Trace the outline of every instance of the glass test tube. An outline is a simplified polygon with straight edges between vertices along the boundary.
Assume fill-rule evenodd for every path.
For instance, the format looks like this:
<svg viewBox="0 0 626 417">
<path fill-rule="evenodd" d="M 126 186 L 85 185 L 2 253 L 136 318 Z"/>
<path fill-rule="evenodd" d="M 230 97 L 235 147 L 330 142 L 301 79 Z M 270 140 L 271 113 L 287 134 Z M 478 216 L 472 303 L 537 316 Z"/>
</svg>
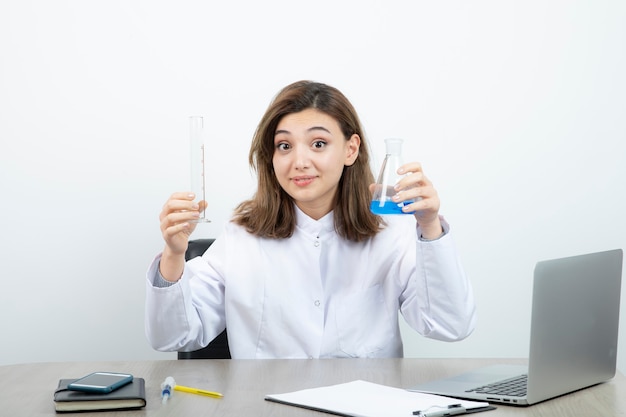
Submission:
<svg viewBox="0 0 626 417">
<path fill-rule="evenodd" d="M 203 123 L 203 117 L 199 116 L 190 116 L 190 157 L 191 179 L 191 190 L 195 195 L 195 202 L 206 201 L 205 163 L 205 159 L 204 155 L 205 149 L 205 135 Z M 196 222 L 198 223 L 207 222 L 211 222 L 206 217 L 205 209 L 200 211 L 200 215 Z"/>
</svg>

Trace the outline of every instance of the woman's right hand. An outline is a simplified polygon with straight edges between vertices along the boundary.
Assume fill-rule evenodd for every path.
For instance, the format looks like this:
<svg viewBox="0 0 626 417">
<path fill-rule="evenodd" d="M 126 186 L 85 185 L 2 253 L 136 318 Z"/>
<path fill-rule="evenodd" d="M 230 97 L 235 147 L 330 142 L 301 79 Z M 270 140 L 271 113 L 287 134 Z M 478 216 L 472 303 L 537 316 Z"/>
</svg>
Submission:
<svg viewBox="0 0 626 417">
<path fill-rule="evenodd" d="M 162 235 L 168 248 L 172 254 L 184 254 L 187 249 L 189 235 L 195 230 L 196 225 L 193 221 L 198 219 L 201 209 L 206 206 L 205 200 L 199 204 L 193 201 L 195 197 L 193 193 L 185 192 L 177 192 L 172 194 L 163 207 L 159 217 Z"/>
<path fill-rule="evenodd" d="M 162 274 L 165 279 L 174 281 L 180 277 L 184 263 L 184 254 L 187 249 L 189 237 L 195 229 L 196 225 L 193 221 L 198 219 L 200 213 L 207 205 L 206 200 L 199 203 L 194 202 L 195 197 L 193 193 L 185 192 L 177 192 L 172 194 L 163 207 L 159 217 L 161 232 L 166 244 L 161 261 L 160 269 Z"/>
</svg>

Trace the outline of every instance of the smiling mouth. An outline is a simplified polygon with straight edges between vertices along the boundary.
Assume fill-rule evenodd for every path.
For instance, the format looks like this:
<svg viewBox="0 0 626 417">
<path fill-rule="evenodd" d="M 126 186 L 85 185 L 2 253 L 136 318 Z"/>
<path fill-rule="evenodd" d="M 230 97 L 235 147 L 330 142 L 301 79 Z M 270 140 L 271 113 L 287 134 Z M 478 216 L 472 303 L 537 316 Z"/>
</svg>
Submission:
<svg viewBox="0 0 626 417">
<path fill-rule="evenodd" d="M 311 176 L 303 176 L 301 177 L 293 177 L 292 180 L 295 185 L 300 186 L 304 186 L 308 185 L 313 182 L 313 180 L 317 177 Z"/>
</svg>

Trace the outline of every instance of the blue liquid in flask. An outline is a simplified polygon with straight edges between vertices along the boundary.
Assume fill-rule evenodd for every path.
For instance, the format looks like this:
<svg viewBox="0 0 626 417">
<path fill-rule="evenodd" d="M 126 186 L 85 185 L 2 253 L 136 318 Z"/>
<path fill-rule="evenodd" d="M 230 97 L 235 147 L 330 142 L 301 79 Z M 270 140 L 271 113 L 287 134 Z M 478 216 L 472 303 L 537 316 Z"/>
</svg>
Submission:
<svg viewBox="0 0 626 417">
<path fill-rule="evenodd" d="M 381 200 L 375 200 L 371 202 L 370 207 L 371 212 L 378 215 L 384 215 L 407 214 L 412 214 L 415 212 L 403 212 L 402 209 L 403 206 L 411 203 L 411 201 L 406 201 L 402 203 L 397 203 L 390 201 L 386 201 L 381 205 Z"/>
</svg>

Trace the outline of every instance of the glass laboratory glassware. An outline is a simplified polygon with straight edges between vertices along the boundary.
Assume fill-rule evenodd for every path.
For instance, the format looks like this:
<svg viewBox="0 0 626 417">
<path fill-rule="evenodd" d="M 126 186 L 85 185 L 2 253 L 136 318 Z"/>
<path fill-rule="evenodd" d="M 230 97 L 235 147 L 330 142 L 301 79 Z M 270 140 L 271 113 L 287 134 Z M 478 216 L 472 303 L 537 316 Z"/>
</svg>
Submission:
<svg viewBox="0 0 626 417">
<path fill-rule="evenodd" d="M 204 128 L 203 117 L 199 116 L 190 116 L 190 157 L 191 179 L 191 190 L 195 195 L 195 202 L 206 201 L 205 154 L 205 140 L 206 138 Z M 200 211 L 200 217 L 194 222 L 198 223 L 211 222 L 206 217 L 205 209 Z"/>
<path fill-rule="evenodd" d="M 415 201 L 414 199 L 408 200 L 398 203 L 391 200 L 393 196 L 397 193 L 394 188 L 395 184 L 404 176 L 397 173 L 398 168 L 403 164 L 401 156 L 403 140 L 395 138 L 385 139 L 386 149 L 386 155 L 384 160 L 374 189 L 370 210 L 375 214 L 379 215 L 402 214 L 413 214 L 413 212 L 403 212 L 401 208 Z"/>
</svg>

